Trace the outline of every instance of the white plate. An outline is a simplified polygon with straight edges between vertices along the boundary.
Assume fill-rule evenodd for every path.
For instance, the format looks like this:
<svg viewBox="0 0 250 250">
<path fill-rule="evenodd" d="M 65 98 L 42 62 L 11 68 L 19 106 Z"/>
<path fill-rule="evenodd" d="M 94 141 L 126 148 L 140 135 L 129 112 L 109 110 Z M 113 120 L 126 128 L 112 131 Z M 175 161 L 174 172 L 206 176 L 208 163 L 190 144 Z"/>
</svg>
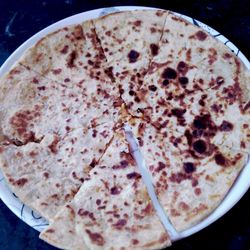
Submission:
<svg viewBox="0 0 250 250">
<path fill-rule="evenodd" d="M 85 12 L 69 17 L 53 24 L 34 35 L 19 47 L 5 62 L 0 69 L 0 75 L 2 75 L 9 70 L 14 63 L 19 59 L 25 50 L 33 45 L 41 38 L 49 33 L 67 25 L 79 23 L 83 21 L 99 17 L 108 13 L 125 10 L 146 9 L 153 9 L 148 7 L 124 6 L 120 7 L 103 8 Z M 248 163 L 242 171 L 233 187 L 220 205 L 213 213 L 200 223 L 174 237 L 175 241 L 193 234 L 206 227 L 221 217 L 237 203 L 246 192 L 250 185 L 250 163 Z M 0 197 L 4 203 L 8 206 L 10 210 L 22 220 L 35 229 L 41 231 L 48 225 L 47 221 L 39 215 L 34 212 L 20 201 L 11 191 L 5 181 L 1 172 L 0 173 Z M 178 15 L 199 26 L 224 43 L 241 59 L 248 69 L 250 69 L 250 63 L 237 47 L 217 31 L 206 25 L 192 18 L 176 13 Z"/>
</svg>

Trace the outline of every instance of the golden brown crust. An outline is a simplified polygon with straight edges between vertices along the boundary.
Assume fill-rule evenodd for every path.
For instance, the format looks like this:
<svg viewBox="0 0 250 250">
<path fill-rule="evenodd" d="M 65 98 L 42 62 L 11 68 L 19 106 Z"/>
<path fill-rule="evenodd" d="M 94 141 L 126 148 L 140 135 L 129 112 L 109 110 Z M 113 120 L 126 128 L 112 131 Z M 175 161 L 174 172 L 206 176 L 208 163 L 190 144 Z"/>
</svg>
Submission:
<svg viewBox="0 0 250 250">
<path fill-rule="evenodd" d="M 109 237 L 88 226 L 94 221 L 90 221 L 84 227 L 85 238 L 80 240 L 78 229 L 75 223 L 77 216 L 80 224 L 85 220 L 80 218 L 84 211 L 78 212 L 78 195 L 82 195 L 81 199 L 88 197 L 88 188 L 83 185 L 80 192 L 76 195 L 85 177 L 95 187 L 95 171 L 91 169 L 97 165 L 99 161 L 108 158 L 110 163 L 116 161 L 118 157 L 131 156 L 126 161 L 112 169 L 118 171 L 129 166 L 136 168 L 130 153 L 122 152 L 118 146 L 111 153 L 114 130 L 118 131 L 125 121 L 131 123 L 149 168 L 152 174 L 156 192 L 173 225 L 179 230 L 188 228 L 202 220 L 218 206 L 229 190 L 246 162 L 250 147 L 250 74 L 241 61 L 225 46 L 201 29 L 167 11 L 154 11 L 139 10 L 114 13 L 89 21 L 57 30 L 43 38 L 27 51 L 18 63 L 0 82 L 0 151 L 1 167 L 9 184 L 21 199 L 48 219 L 52 219 L 62 206 L 63 210 L 55 217 L 55 223 L 41 236 L 53 245 L 78 249 L 86 249 L 90 246 L 102 246 L 110 244 L 114 232 L 121 230 L 133 220 L 117 219 L 111 226 Z M 170 244 L 170 240 L 151 205 L 144 202 L 148 199 L 144 192 L 135 191 L 137 186 L 144 184 L 135 182 L 131 195 L 138 195 L 145 206 L 139 213 L 133 211 L 129 217 L 138 222 L 129 228 L 138 238 L 130 236 L 121 242 L 121 247 L 137 249 L 149 249 L 162 248 Z M 118 195 L 128 183 L 110 188 L 111 195 Z M 139 173 L 134 171 L 126 175 L 126 180 L 139 180 Z M 107 174 L 100 165 L 97 169 L 103 177 Z M 60 241 L 63 235 L 69 235 L 64 245 Z M 151 237 L 155 230 L 160 230 L 156 237 Z M 89 215 L 91 220 L 99 207 Z M 72 200 L 73 207 L 64 204 Z M 123 135 L 115 135 L 122 141 Z M 46 190 L 46 195 L 41 194 L 41 190 Z M 58 169 L 62 170 L 58 179 Z M 138 233 L 145 230 L 144 236 Z M 92 153 L 85 154 L 90 148 Z M 107 178 L 106 187 L 111 179 Z M 73 242 L 67 240 L 76 237 Z M 146 218 L 146 223 L 139 223 Z"/>
</svg>

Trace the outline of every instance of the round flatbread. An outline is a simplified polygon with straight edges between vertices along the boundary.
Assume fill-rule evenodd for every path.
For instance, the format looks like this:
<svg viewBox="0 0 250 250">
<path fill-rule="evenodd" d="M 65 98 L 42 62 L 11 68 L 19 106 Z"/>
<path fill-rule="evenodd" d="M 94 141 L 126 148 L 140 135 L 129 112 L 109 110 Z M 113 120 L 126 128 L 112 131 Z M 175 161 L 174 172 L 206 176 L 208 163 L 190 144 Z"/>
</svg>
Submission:
<svg viewBox="0 0 250 250">
<path fill-rule="evenodd" d="M 158 249 L 171 245 L 171 240 L 167 231 L 162 225 L 148 194 L 123 133 L 120 129 L 126 121 L 130 124 L 150 173 L 157 197 L 175 229 L 181 231 L 191 227 L 205 218 L 219 205 L 229 191 L 248 159 L 250 144 L 250 74 L 241 61 L 224 45 L 199 28 L 168 11 L 154 10 L 140 10 L 115 13 L 103 17 L 60 29 L 44 37 L 28 50 L 10 71 L 0 79 L 0 167 L 11 189 L 24 202 L 50 221 L 50 226 L 41 234 L 41 238 L 58 247 L 72 249 Z"/>
</svg>

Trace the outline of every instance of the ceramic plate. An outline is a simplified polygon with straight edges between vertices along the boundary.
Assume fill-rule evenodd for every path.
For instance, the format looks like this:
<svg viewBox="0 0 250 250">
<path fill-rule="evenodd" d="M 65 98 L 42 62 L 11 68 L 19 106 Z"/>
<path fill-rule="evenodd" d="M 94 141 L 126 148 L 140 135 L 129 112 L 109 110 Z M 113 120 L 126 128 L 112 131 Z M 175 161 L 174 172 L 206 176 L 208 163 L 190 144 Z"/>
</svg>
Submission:
<svg viewBox="0 0 250 250">
<path fill-rule="evenodd" d="M 39 39 L 60 28 L 69 25 L 79 23 L 83 21 L 99 17 L 106 14 L 119 11 L 141 9 L 153 9 L 148 7 L 126 6 L 120 7 L 102 8 L 81 13 L 67 18 L 53 24 L 34 35 L 19 47 L 5 62 L 0 69 L 0 75 L 2 75 L 9 70 L 14 63 L 19 59 L 26 49 L 35 44 Z M 249 188 L 250 184 L 250 163 L 248 163 L 243 170 L 232 188 L 226 197 L 217 209 L 204 220 L 191 228 L 180 233 L 174 236 L 172 240 L 175 241 L 193 234 L 208 226 L 222 216 L 236 204 Z M 1 172 L 0 173 L 0 197 L 4 203 L 8 206 L 10 210 L 22 220 L 35 229 L 41 232 L 49 223 L 43 218 L 21 202 L 11 191 L 5 181 Z M 175 13 L 176 15 L 180 16 L 205 30 L 217 39 L 223 42 L 227 46 L 241 59 L 248 69 L 250 69 L 250 63 L 237 47 L 231 42 L 217 31 L 195 19 L 181 14 Z"/>
</svg>

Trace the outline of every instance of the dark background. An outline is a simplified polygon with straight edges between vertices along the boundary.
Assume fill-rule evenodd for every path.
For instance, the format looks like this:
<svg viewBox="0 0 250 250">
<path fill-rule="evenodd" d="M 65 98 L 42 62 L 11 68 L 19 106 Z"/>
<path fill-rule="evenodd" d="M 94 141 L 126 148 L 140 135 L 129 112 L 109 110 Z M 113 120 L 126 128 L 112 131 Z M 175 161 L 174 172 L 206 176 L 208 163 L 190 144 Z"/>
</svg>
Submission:
<svg viewBox="0 0 250 250">
<path fill-rule="evenodd" d="M 0 0 L 0 66 L 14 50 L 26 40 L 34 34 L 51 24 L 66 17 L 85 11 L 97 8 L 124 5 L 137 5 L 158 7 L 175 11 L 190 16 L 203 22 L 216 29 L 234 43 L 242 52 L 248 58 L 250 58 L 250 0 L 229 0 L 211 1 L 207 0 L 185 1 L 178 0 L 146 1 L 104 1 L 89 0 L 88 2 L 77 0 L 66 0 L 62 1 L 56 0 L 19 0 Z M 175 250 L 209 249 L 218 250 L 250 250 L 250 192 L 248 192 L 234 208 L 219 220 L 197 234 L 175 243 L 170 249 Z M 28 226 L 14 215 L 1 201 L 0 204 L 0 249 L 6 250 L 11 249 L 20 250 L 25 249 L 55 249 L 38 239 L 38 232 Z"/>
</svg>

